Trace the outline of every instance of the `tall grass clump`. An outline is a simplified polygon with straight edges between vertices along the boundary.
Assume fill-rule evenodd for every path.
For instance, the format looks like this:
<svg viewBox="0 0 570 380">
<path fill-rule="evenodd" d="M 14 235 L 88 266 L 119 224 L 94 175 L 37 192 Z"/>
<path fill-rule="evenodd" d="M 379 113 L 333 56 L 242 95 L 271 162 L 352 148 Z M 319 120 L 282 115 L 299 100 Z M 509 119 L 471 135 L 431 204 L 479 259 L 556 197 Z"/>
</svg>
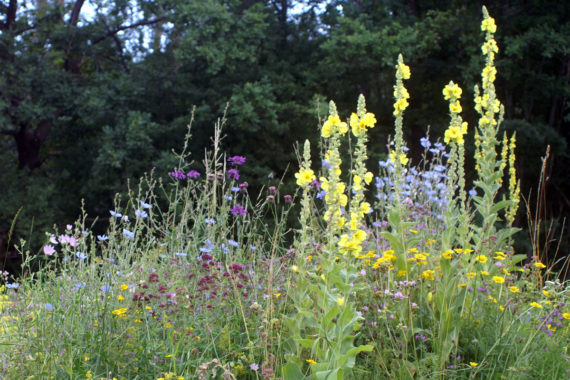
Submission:
<svg viewBox="0 0 570 380">
<path fill-rule="evenodd" d="M 394 141 L 388 145 L 387 159 L 374 168 L 368 167 L 367 144 L 379 122 L 366 108 L 365 97 L 359 95 L 354 113 L 344 115 L 331 100 L 325 121 L 320 127 L 323 151 L 319 167 L 311 161 L 311 142 L 305 140 L 296 177 L 297 194 L 283 194 L 280 180 L 271 180 L 256 199 L 251 198 L 240 168 L 248 164 L 245 156 L 226 156 L 222 150 L 224 118 L 215 124 L 213 150 L 198 164 L 187 152 L 189 132 L 177 165 L 166 177 L 150 172 L 123 199 L 118 197 L 108 215 L 98 216 L 109 224 L 104 234 L 96 235 L 85 214 L 70 224 L 61 221 L 47 234 L 41 252 L 33 252 L 24 240 L 18 245 L 23 258 L 22 277 L 13 278 L 3 273 L 0 297 L 0 378 L 59 379 L 378 379 L 567 378 L 570 374 L 568 347 L 570 309 L 567 284 L 559 280 L 545 281 L 543 264 L 535 252 L 514 252 L 511 244 L 517 230 L 512 227 L 519 203 L 519 185 L 515 171 L 516 136 L 497 137 L 503 113 L 493 85 L 497 74 L 494 59 L 499 50 L 494 38 L 496 23 L 483 8 L 484 56 L 481 90 L 476 87 L 474 107 L 480 115 L 478 125 L 471 129 L 461 116 L 466 101 L 459 83 L 442 84 L 442 102 L 448 102 L 450 123 L 441 139 L 425 136 L 419 141 L 424 149 L 421 162 L 412 163 L 406 153 L 404 114 L 411 96 L 404 85 L 413 73 L 400 54 L 395 64 L 394 108 Z M 471 190 L 465 180 L 466 134 L 474 133 L 477 177 Z M 294 230 L 286 223 L 291 213 L 300 221 Z"/>
</svg>

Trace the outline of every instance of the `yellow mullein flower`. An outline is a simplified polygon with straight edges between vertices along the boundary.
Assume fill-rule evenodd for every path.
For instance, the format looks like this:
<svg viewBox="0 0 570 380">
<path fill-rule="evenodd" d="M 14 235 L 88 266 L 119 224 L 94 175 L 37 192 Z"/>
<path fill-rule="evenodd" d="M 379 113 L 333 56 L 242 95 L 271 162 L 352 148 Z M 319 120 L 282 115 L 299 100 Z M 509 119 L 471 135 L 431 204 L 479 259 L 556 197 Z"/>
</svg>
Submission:
<svg viewBox="0 0 570 380">
<path fill-rule="evenodd" d="M 495 33 L 497 28 L 495 22 L 494 18 L 490 17 L 483 19 L 481 26 L 481 30 L 484 31 L 492 33 Z"/>
<path fill-rule="evenodd" d="M 456 84 L 452 81 L 450 81 L 450 83 L 444 87 L 443 91 L 444 99 L 447 100 L 454 99 L 458 99 L 460 98 L 462 93 L 462 89 Z"/>
<path fill-rule="evenodd" d="M 372 181 L 374 177 L 373 173 L 369 172 L 367 172 L 364 177 L 364 180 L 366 184 L 370 184 Z"/>
<path fill-rule="evenodd" d="M 410 69 L 409 66 L 408 66 L 402 62 L 399 62 L 397 66 L 397 71 L 396 75 L 401 77 L 403 79 L 409 79 L 411 75 Z"/>
<path fill-rule="evenodd" d="M 409 158 L 407 157 L 405 153 L 401 153 L 399 157 L 398 156 L 398 161 L 399 161 L 401 165 L 405 165 L 409 162 Z M 389 156 L 390 160 L 395 163 L 396 161 L 396 152 L 392 150 Z"/>
<path fill-rule="evenodd" d="M 296 182 L 298 186 L 305 187 L 316 179 L 316 177 L 312 169 L 303 169 L 303 168 L 297 173 L 295 173 L 295 177 L 297 180 Z"/>
<path fill-rule="evenodd" d="M 462 109 L 462 108 L 459 101 L 455 101 L 457 102 L 450 103 L 449 107 L 450 111 L 450 112 L 455 113 L 461 113 Z"/>
</svg>

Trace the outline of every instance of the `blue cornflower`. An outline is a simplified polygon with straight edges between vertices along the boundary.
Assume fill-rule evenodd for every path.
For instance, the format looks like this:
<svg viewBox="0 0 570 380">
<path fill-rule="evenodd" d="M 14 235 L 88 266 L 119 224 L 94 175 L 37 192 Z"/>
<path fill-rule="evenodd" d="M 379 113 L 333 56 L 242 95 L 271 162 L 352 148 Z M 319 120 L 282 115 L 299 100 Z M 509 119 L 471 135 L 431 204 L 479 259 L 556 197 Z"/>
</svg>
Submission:
<svg viewBox="0 0 570 380">
<path fill-rule="evenodd" d="M 102 285 L 104 286 L 101 286 L 101 290 L 102 292 L 106 293 L 110 291 L 110 287 L 106 285 Z"/>
<path fill-rule="evenodd" d="M 238 247 L 239 245 L 239 243 L 237 241 L 230 239 L 229 238 L 228 243 L 229 245 L 234 247 Z"/>
<path fill-rule="evenodd" d="M 255 252 L 256 248 L 255 246 L 250 244 L 249 247 L 253 252 L 254 250 Z"/>
<path fill-rule="evenodd" d="M 104 234 L 105 235 L 97 235 L 97 239 L 100 241 L 104 241 L 108 240 L 108 236 Z"/>
<path fill-rule="evenodd" d="M 148 213 L 143 210 L 138 209 L 135 211 L 135 215 L 140 218 L 144 218 L 143 219 L 148 217 Z"/>
<path fill-rule="evenodd" d="M 6 286 L 6 288 L 11 289 L 16 289 L 20 287 L 19 283 L 7 283 Z"/>
<path fill-rule="evenodd" d="M 180 257 L 186 257 L 187 255 L 187 253 L 183 252 L 179 252 L 175 253 L 175 256 Z"/>
<path fill-rule="evenodd" d="M 240 188 L 235 186 L 234 185 L 231 189 L 232 192 L 239 192 L 240 190 Z"/>
<path fill-rule="evenodd" d="M 123 215 L 114 211 L 115 210 L 111 210 L 109 211 L 112 216 L 117 218 L 121 218 Z"/>
<path fill-rule="evenodd" d="M 54 308 L 54 307 L 51 303 L 47 303 L 43 306 L 45 306 L 45 309 L 49 310 L 53 310 Z"/>
<path fill-rule="evenodd" d="M 151 204 L 147 203 L 145 203 L 145 202 L 141 200 L 140 203 L 140 204 L 143 209 L 149 209 L 151 208 Z"/>
<path fill-rule="evenodd" d="M 210 240 L 207 240 L 203 242 L 207 245 L 206 246 L 199 248 L 199 251 L 203 253 L 210 253 L 213 249 L 214 247 Z"/>
<path fill-rule="evenodd" d="M 425 148 L 430 148 L 431 144 L 431 143 L 428 137 L 422 137 L 424 138 L 420 138 L 420 144 Z"/>
<path fill-rule="evenodd" d="M 132 232 L 126 229 L 123 229 L 123 235 L 129 239 L 134 238 L 134 232 Z"/>
<path fill-rule="evenodd" d="M 325 197 L 326 196 L 326 192 L 325 190 L 321 190 L 321 191 L 317 193 L 316 197 L 317 199 L 321 199 Z"/>
<path fill-rule="evenodd" d="M 216 220 L 212 218 L 205 218 L 205 222 L 210 225 L 216 224 Z"/>
<path fill-rule="evenodd" d="M 77 290 L 81 289 L 86 287 L 86 282 L 80 282 L 82 283 L 78 283 L 73 287 Z"/>
<path fill-rule="evenodd" d="M 475 188 L 471 188 L 473 189 L 469 190 L 469 193 L 468 191 L 469 196 L 473 197 L 477 195 L 477 190 L 476 192 Z"/>
<path fill-rule="evenodd" d="M 75 254 L 77 258 L 80 258 L 78 259 L 83 260 L 87 258 L 86 254 L 85 254 L 81 252 L 76 252 Z"/>
<path fill-rule="evenodd" d="M 233 197 L 229 195 L 224 195 L 224 198 L 229 201 L 232 201 L 233 199 Z"/>
</svg>

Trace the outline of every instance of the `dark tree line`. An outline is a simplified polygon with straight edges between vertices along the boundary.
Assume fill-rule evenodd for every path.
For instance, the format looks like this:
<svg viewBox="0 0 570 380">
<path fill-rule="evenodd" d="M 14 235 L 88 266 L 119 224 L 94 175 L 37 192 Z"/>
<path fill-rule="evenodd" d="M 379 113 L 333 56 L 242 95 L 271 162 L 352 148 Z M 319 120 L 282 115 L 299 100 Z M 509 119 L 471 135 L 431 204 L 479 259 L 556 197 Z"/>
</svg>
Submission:
<svg viewBox="0 0 570 380">
<path fill-rule="evenodd" d="M 560 223 L 570 210 L 570 179 L 567 143 L 569 137 L 570 7 L 566 1 L 469 1 L 285 0 L 117 1 L 51 0 L 23 1 L 11 0 L 0 3 L 0 235 L 5 237 L 18 210 L 22 207 L 16 226 L 17 237 L 43 239 L 43 230 L 54 224 L 66 224 L 77 216 L 81 198 L 86 200 L 88 212 L 93 216 L 106 214 L 115 192 L 125 189 L 127 179 L 137 177 L 154 167 L 162 174 L 172 169 L 176 162 L 170 148 L 180 147 L 193 106 L 197 106 L 191 145 L 197 166 L 211 137 L 213 120 L 222 115 L 229 101 L 224 146 L 228 153 L 248 156 L 245 176 L 253 187 L 267 183 L 271 172 L 277 182 L 288 164 L 295 163 L 294 142 L 310 138 L 317 142 L 317 103 L 324 114 L 327 100 L 333 98 L 342 112 L 353 111 L 358 93 L 366 94 L 369 111 L 375 112 L 379 121 L 371 147 L 371 165 L 384 156 L 387 137 L 392 131 L 391 107 L 394 62 L 401 51 L 412 70 L 410 111 L 406 115 L 406 137 L 416 161 L 420 156 L 419 139 L 430 125 L 430 136 L 442 136 L 448 121 L 446 105 L 439 94 L 449 79 L 463 86 L 465 117 L 473 127 L 477 119 L 472 109 L 473 87 L 480 79 L 481 6 L 485 4 L 498 23 L 498 91 L 507 113 L 503 128 L 518 135 L 518 166 L 524 194 L 535 196 L 542 155 L 550 144 L 551 156 L 547 169 L 547 204 L 541 211 L 544 218 Z M 522 211 L 518 223 L 526 227 L 525 215 Z"/>
</svg>

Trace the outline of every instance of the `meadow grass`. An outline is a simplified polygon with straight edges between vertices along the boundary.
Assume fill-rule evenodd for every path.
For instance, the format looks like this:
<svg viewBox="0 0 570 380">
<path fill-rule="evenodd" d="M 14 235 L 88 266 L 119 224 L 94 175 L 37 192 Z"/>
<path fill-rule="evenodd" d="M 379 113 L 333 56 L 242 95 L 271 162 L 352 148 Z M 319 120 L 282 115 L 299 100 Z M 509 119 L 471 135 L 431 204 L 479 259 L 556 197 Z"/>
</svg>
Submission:
<svg viewBox="0 0 570 380">
<path fill-rule="evenodd" d="M 20 278 L 5 276 L 0 291 L 0 377 L 7 379 L 336 379 L 443 379 L 559 379 L 569 377 L 568 339 L 570 312 L 567 286 L 541 262 L 541 252 L 513 252 L 511 242 L 518 230 L 512 226 L 519 202 L 514 161 L 515 137 L 497 138 L 503 112 L 494 90 L 495 21 L 485 11 L 481 30 L 485 32 L 482 92 L 476 94 L 475 107 L 482 117 L 475 130 L 477 178 L 473 189 L 467 192 L 464 177 L 464 136 L 468 128 L 461 118 L 461 87 L 451 81 L 442 91 L 450 106 L 450 124 L 442 143 L 422 137 L 423 160 L 411 166 L 403 136 L 403 117 L 410 96 L 403 83 L 412 73 L 400 55 L 397 61 L 394 110 L 395 132 L 387 159 L 368 171 L 366 143 L 377 121 L 360 96 L 355 112 L 344 122 L 332 101 L 321 131 L 323 149 L 321 170 L 313 171 L 309 141 L 305 142 L 297 178 L 298 194 L 282 194 L 282 182 L 269 183 L 256 200 L 252 200 L 239 168 L 247 164 L 245 156 L 226 157 L 220 147 L 223 119 L 216 123 L 213 150 L 204 157 L 203 170 L 189 170 L 188 135 L 177 167 L 166 182 L 150 173 L 109 211 L 107 232 L 97 236 L 85 213 L 78 221 L 47 233 L 41 252 L 30 252 L 24 240 L 18 245 L 24 261 Z M 300 221 L 295 231 L 286 223 L 292 215 Z M 351 133 L 354 152 L 342 152 Z"/>
</svg>

